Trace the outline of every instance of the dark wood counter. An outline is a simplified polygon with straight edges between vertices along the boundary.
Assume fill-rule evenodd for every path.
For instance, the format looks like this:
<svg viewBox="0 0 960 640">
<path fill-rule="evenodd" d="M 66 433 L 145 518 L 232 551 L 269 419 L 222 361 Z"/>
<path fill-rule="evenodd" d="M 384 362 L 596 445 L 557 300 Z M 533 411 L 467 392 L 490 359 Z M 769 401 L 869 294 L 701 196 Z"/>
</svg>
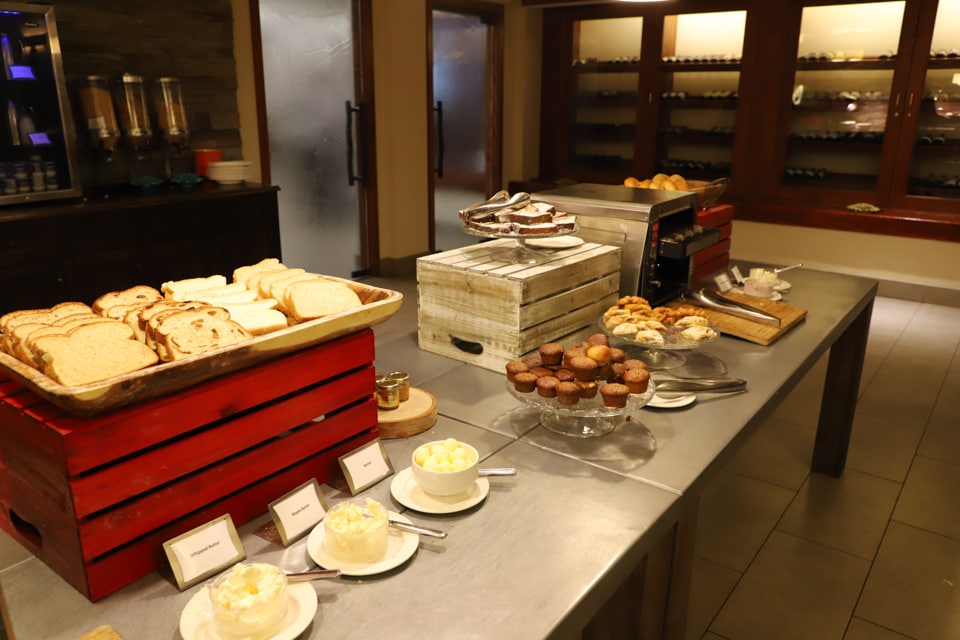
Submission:
<svg viewBox="0 0 960 640">
<path fill-rule="evenodd" d="M 90 303 L 100 294 L 138 284 L 159 286 L 163 281 L 221 273 L 229 278 L 234 268 L 268 257 L 281 257 L 277 196 L 278 187 L 253 184 L 227 185 L 204 183 L 195 187 L 162 186 L 151 190 L 130 189 L 92 194 L 83 199 L 0 208 L 0 314 L 14 309 L 44 307 L 70 299 Z"/>
</svg>

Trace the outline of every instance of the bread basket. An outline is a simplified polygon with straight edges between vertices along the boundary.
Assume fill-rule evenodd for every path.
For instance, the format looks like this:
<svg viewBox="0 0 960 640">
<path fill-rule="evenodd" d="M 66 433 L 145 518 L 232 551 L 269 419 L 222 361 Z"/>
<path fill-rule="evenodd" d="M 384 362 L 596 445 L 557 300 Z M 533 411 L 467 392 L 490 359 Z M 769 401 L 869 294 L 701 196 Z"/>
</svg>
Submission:
<svg viewBox="0 0 960 640">
<path fill-rule="evenodd" d="M 698 201 L 698 206 L 701 210 L 713 206 L 725 190 L 728 183 L 728 178 L 720 178 L 712 181 L 687 180 L 688 191 L 696 193 Z"/>
</svg>

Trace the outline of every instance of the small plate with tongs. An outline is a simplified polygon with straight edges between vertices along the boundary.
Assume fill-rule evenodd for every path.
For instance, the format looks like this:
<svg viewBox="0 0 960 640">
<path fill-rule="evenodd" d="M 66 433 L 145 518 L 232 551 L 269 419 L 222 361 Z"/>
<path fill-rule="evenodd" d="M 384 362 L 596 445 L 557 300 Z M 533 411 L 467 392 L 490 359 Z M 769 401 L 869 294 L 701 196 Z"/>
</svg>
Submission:
<svg viewBox="0 0 960 640">
<path fill-rule="evenodd" d="M 751 306 L 722 296 L 713 290 L 701 289 L 697 292 L 686 292 L 683 297 L 685 301 L 698 306 L 719 311 L 779 328 L 781 324 L 781 319 Z"/>
</svg>

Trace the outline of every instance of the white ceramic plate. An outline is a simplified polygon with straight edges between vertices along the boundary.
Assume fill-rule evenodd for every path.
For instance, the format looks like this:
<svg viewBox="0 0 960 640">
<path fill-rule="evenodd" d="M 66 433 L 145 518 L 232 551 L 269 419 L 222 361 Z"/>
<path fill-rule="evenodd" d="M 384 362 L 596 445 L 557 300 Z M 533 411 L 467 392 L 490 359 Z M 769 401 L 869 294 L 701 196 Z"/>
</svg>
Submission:
<svg viewBox="0 0 960 640">
<path fill-rule="evenodd" d="M 293 640 L 299 636 L 314 619 L 318 605 L 317 594 L 311 583 L 296 583 L 288 586 L 288 600 L 287 611 L 281 630 L 270 640 Z M 191 599 L 185 607 L 181 615 L 179 629 L 183 640 L 221 640 L 221 636 L 216 631 L 212 616 L 212 608 L 207 590 L 204 586 Z"/>
<path fill-rule="evenodd" d="M 772 295 L 768 298 L 774 301 L 778 301 L 782 300 L 782 296 L 780 292 L 774 291 Z M 736 294 L 744 294 L 743 287 L 733 287 L 729 292 Z"/>
<path fill-rule="evenodd" d="M 327 554 L 323 547 L 325 531 L 322 521 L 311 532 L 308 537 L 307 546 L 308 554 L 320 567 L 328 569 L 340 569 L 343 575 L 352 576 L 366 576 L 386 572 L 399 566 L 412 557 L 419 545 L 419 534 L 403 531 L 393 527 L 389 527 L 387 552 L 383 559 L 374 563 L 353 563 L 341 561 Z M 388 518 L 404 523 L 412 524 L 409 519 L 392 511 L 388 511 Z"/>
<path fill-rule="evenodd" d="M 780 280 L 773 288 L 775 292 L 781 292 L 788 291 L 792 286 L 790 282 L 784 280 Z"/>
<path fill-rule="evenodd" d="M 489 480 L 485 477 L 479 477 L 473 486 L 467 493 L 448 497 L 431 495 L 422 490 L 413 475 L 411 467 L 407 468 L 396 474 L 391 484 L 391 494 L 401 504 L 409 508 L 423 513 L 436 514 L 447 514 L 462 511 L 472 507 L 484 500 L 489 491 Z"/>
<path fill-rule="evenodd" d="M 538 248 L 558 249 L 559 248 L 570 248 L 582 245 L 585 241 L 581 238 L 574 236 L 556 236 L 558 237 L 536 238 L 532 238 L 526 241 L 526 245 Z"/>
<path fill-rule="evenodd" d="M 662 395 L 655 393 L 651 400 L 645 406 L 662 409 L 678 408 L 690 405 L 696 400 L 697 396 L 693 393 L 666 393 Z"/>
</svg>

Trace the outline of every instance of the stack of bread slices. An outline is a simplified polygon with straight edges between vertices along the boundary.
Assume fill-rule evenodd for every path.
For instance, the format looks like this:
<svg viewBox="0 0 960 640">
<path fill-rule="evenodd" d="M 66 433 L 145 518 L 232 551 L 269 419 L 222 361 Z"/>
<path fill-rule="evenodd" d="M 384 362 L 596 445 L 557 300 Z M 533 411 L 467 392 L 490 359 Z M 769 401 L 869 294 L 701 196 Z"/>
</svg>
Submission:
<svg viewBox="0 0 960 640">
<path fill-rule="evenodd" d="M 361 299 L 346 283 L 285 265 L 274 257 L 235 269 L 231 283 L 223 274 L 164 282 L 159 289 L 142 284 L 102 295 L 91 305 L 79 302 L 65 302 L 50 308 L 16 311 L 0 316 L 0 349 L 62 385 L 72 386 L 88 384 L 146 368 L 161 362 L 171 362 L 237 343 L 299 323 L 361 307 Z"/>
</svg>

